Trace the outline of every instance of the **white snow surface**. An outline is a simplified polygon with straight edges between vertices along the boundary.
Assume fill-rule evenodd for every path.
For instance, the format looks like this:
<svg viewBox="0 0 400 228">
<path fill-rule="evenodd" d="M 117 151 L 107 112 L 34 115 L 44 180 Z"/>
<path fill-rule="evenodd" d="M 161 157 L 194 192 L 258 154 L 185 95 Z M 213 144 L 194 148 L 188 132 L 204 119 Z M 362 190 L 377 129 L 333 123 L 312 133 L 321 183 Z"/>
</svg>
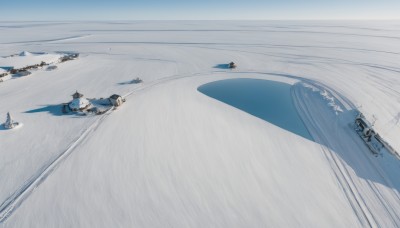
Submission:
<svg viewBox="0 0 400 228">
<path fill-rule="evenodd" d="M 59 64 L 58 71 L 37 71 L 34 75 L 0 84 L 0 118 L 4 118 L 9 110 L 18 121 L 24 122 L 24 127 L 15 131 L 0 130 L 0 227 L 400 227 L 400 162 L 389 154 L 373 155 L 351 126 L 356 111 L 361 110 L 368 119 L 376 118 L 375 130 L 396 149 L 400 152 L 400 45 L 400 27 L 398 22 L 386 22 L 212 21 L 117 21 L 111 22 L 0 22 L 0 56 L 6 56 L 26 50 L 32 53 L 80 52 L 79 59 Z M 279 81 L 291 84 L 293 101 L 314 142 L 200 93 L 197 88 L 206 83 L 230 78 L 253 78 Z M 77 90 L 89 97 L 108 97 L 114 93 L 123 95 L 127 100 L 121 107 L 98 116 L 61 115 L 61 104 L 70 101 L 70 94 Z M 25 66 L 30 58 L 44 58 L 34 54 L 0 59 L 0 67 Z M 232 61 L 239 66 L 233 70 L 219 67 Z M 144 80 L 143 84 L 130 84 L 131 79 L 138 77 Z"/>
<path fill-rule="evenodd" d="M 0 57 L 0 67 L 13 67 L 17 69 L 37 64 L 40 64 L 42 61 L 48 64 L 55 63 L 57 63 L 59 59 L 62 55 L 60 54 L 37 53 L 32 53 L 25 51 L 24 51 L 20 53 L 21 54 L 10 56 Z"/>
</svg>

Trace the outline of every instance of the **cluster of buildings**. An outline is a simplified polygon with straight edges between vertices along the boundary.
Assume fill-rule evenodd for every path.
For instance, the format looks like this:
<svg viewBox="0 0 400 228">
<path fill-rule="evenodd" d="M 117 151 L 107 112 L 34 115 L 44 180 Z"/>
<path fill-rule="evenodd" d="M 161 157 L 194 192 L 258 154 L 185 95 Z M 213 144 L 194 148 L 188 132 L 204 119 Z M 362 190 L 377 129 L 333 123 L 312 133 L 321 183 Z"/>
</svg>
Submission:
<svg viewBox="0 0 400 228">
<path fill-rule="evenodd" d="M 75 112 L 86 113 L 102 114 L 106 112 L 113 107 L 115 108 L 121 106 L 125 101 L 125 99 L 120 96 L 121 95 L 115 94 L 111 95 L 109 98 L 103 99 L 105 98 L 95 99 L 88 99 L 84 97 L 85 96 L 77 91 L 72 95 L 73 100 L 68 103 L 64 103 L 62 106 L 62 112 L 65 113 Z"/>
<path fill-rule="evenodd" d="M 30 65 L 23 67 L 19 68 L 9 67 L 5 68 L 0 68 L 3 69 L 0 73 L 0 82 L 2 82 L 8 79 L 13 75 L 23 76 L 27 76 L 31 74 L 30 70 L 32 70 L 42 68 L 45 66 L 48 66 L 47 69 L 49 70 L 53 70 L 57 68 L 58 67 L 53 65 L 49 66 L 50 65 L 50 64 L 43 61 L 40 62 L 42 63 Z M 77 59 L 80 55 L 77 53 L 69 53 L 71 54 L 66 54 L 60 57 L 59 62 L 64 62 Z M 20 54 L 18 55 L 20 56 L 25 56 L 24 52 Z M 12 55 L 8 57 L 12 57 L 17 55 Z"/>
</svg>

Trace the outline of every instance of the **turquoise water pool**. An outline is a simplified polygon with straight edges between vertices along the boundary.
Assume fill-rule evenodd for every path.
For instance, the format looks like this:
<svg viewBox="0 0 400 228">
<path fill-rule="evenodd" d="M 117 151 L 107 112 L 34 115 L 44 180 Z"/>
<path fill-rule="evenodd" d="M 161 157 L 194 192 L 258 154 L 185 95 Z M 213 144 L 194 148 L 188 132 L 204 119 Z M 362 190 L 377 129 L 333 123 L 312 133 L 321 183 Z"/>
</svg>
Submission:
<svg viewBox="0 0 400 228">
<path fill-rule="evenodd" d="M 217 81 L 205 84 L 199 87 L 198 91 L 208 96 L 227 104 L 253 115 L 275 125 L 305 138 L 312 140 L 310 135 L 300 117 L 293 103 L 291 95 L 291 85 L 285 83 L 274 81 L 258 79 L 250 79 L 240 78 L 238 79 L 230 79 Z"/>
</svg>

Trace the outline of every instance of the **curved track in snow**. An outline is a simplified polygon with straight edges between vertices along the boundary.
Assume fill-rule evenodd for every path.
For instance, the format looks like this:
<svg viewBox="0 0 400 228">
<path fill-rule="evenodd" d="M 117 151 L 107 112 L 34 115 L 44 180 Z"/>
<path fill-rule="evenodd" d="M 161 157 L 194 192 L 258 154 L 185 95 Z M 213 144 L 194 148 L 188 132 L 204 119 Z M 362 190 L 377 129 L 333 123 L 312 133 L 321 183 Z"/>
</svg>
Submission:
<svg viewBox="0 0 400 228">
<path fill-rule="evenodd" d="M 104 119 L 113 112 L 112 108 L 95 120 L 95 122 L 83 131 L 83 133 L 72 142 L 68 148 L 67 148 L 54 159 L 50 161 L 25 183 L 15 192 L 3 202 L 0 206 L 0 223 L 6 221 L 7 219 L 40 184 L 67 158 L 77 147 L 89 137 L 91 133 L 95 131 Z M 127 98 L 133 94 L 144 90 L 149 89 L 155 86 L 175 80 L 183 78 L 197 76 L 212 73 L 212 71 L 205 73 L 196 73 L 188 75 L 175 75 L 168 77 L 159 79 L 152 82 L 141 85 L 130 92 L 121 96 L 124 98 Z"/>
<path fill-rule="evenodd" d="M 400 217 L 397 213 L 400 207 L 400 196 L 395 190 L 389 194 L 382 194 L 379 187 L 380 183 L 391 188 L 395 188 L 382 171 L 380 166 L 376 164 L 371 153 L 352 128 L 355 114 L 356 114 L 355 105 L 351 103 L 344 97 L 330 88 L 320 83 L 315 83 L 309 80 L 303 80 L 306 82 L 300 82 L 295 85 L 292 91 L 295 103 L 313 138 L 319 143 L 336 175 L 338 182 L 342 187 L 345 194 L 363 226 L 374 227 L 396 227 L 400 226 Z M 335 114 L 327 104 L 323 102 L 318 102 L 321 100 L 320 93 L 327 90 L 331 96 L 341 108 L 344 112 Z M 303 84 L 313 85 L 314 91 L 306 86 Z M 365 166 L 373 169 L 364 169 Z M 387 154 L 384 156 L 391 156 Z"/>
<path fill-rule="evenodd" d="M 387 186 L 391 186 L 390 181 L 386 179 L 384 173 L 370 158 L 368 150 L 355 133 L 348 125 L 352 117 L 351 111 L 354 111 L 355 107 L 348 99 L 327 86 L 313 80 L 286 74 L 267 72 L 236 71 L 230 73 L 237 74 L 257 73 L 300 80 L 293 87 L 292 93 L 295 104 L 308 130 L 317 143 L 321 144 L 321 149 L 325 155 L 336 175 L 337 180 L 352 207 L 360 222 L 363 226 L 374 227 L 381 226 L 400 225 L 400 218 L 396 212 L 398 209 L 400 198 L 398 194 L 389 195 L 381 194 L 379 189 L 374 182 L 360 183 L 359 178 L 346 163 L 351 161 L 342 158 L 343 153 L 347 153 L 351 156 L 352 162 L 360 159 L 359 164 L 368 164 L 375 169 L 373 171 Z M 69 147 L 34 176 L 17 191 L 1 204 L 0 209 L 0 223 L 5 221 L 42 182 L 82 143 L 95 131 L 104 119 L 111 114 L 113 110 L 111 110 L 101 116 L 89 127 L 84 131 L 82 135 L 72 142 Z M 186 75 L 175 75 L 153 81 L 137 87 L 122 97 L 127 98 L 133 94 L 149 89 L 155 86 L 175 80 L 190 77 L 196 77 L 208 74 L 216 73 L 222 71 L 208 71 L 210 72 L 197 73 Z M 335 100 L 340 107 L 347 113 L 338 115 L 347 115 L 344 119 L 337 116 L 325 102 L 320 103 L 321 97 L 318 97 L 321 91 L 327 91 Z M 376 211 L 380 211 L 390 217 L 390 221 L 385 220 L 381 221 Z M 303 86 L 306 84 L 318 90 L 319 91 L 311 91 L 309 87 Z M 309 94 L 316 95 L 314 100 L 310 98 Z M 317 106 L 326 105 L 325 109 Z M 332 119 L 336 119 L 334 123 L 331 123 Z M 324 110 L 320 113 L 316 110 Z M 350 142 L 347 138 L 351 138 Z"/>
</svg>

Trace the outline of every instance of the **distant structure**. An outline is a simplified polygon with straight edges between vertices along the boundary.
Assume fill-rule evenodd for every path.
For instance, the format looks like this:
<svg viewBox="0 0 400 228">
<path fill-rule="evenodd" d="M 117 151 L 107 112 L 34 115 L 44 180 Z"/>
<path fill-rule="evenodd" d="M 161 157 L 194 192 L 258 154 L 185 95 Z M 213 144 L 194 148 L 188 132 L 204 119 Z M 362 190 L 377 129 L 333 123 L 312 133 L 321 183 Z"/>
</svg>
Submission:
<svg viewBox="0 0 400 228">
<path fill-rule="evenodd" d="M 85 96 L 77 91 L 72 95 L 73 99 L 83 98 L 81 97 Z"/>
<path fill-rule="evenodd" d="M 92 104 L 87 99 L 82 96 L 85 96 L 77 91 L 72 95 L 73 99 L 68 105 L 71 110 L 74 111 L 82 111 L 88 108 Z"/>
<path fill-rule="evenodd" d="M 14 121 L 12 118 L 10 113 L 8 111 L 6 121 L 4 124 L 4 127 L 7 129 L 12 129 L 18 127 L 20 124 L 19 123 Z"/>
<path fill-rule="evenodd" d="M 229 68 L 231 68 L 232 69 L 237 67 L 235 63 L 234 62 L 230 62 L 229 64 Z"/>
<path fill-rule="evenodd" d="M 113 105 L 115 107 L 121 106 L 125 101 L 125 99 L 123 99 L 120 95 L 114 94 L 111 96 L 110 96 L 109 100 L 111 105 Z"/>
<path fill-rule="evenodd" d="M 64 62 L 77 59 L 79 56 L 79 54 L 78 53 L 74 53 L 72 54 L 68 54 L 64 56 L 59 59 L 60 62 Z"/>
<path fill-rule="evenodd" d="M 130 82 L 134 84 L 142 83 L 144 81 L 138 77 L 134 79 Z"/>
<path fill-rule="evenodd" d="M 122 105 L 126 100 L 121 96 L 117 94 L 113 94 L 108 98 L 84 98 L 84 95 L 76 91 L 72 96 L 73 100 L 68 103 L 62 103 L 62 113 L 66 113 L 65 114 L 73 112 L 80 115 L 85 115 L 94 114 L 98 115 L 103 114 L 111 110 L 115 110 L 117 107 Z"/>
</svg>

